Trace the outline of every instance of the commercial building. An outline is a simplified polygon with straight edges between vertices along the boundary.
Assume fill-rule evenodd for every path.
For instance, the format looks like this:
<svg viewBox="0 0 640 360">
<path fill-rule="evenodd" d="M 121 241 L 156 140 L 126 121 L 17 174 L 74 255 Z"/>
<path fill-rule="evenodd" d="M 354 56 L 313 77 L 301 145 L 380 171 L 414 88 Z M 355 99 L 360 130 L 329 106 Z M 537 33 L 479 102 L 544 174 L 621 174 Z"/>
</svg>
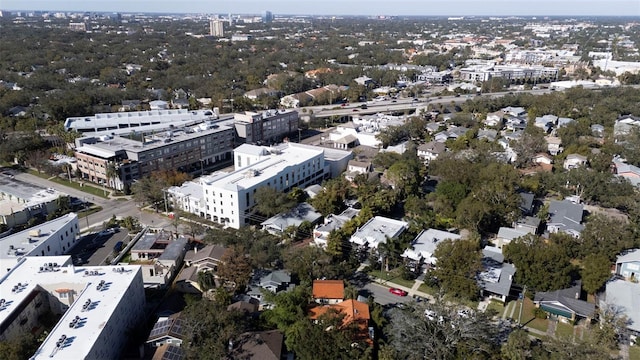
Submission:
<svg viewBox="0 0 640 360">
<path fill-rule="evenodd" d="M 269 143 L 280 142 L 284 136 L 298 134 L 299 124 L 299 119 L 298 112 L 294 110 L 268 110 L 260 113 L 248 111 L 234 114 L 234 124 L 237 136 L 242 143 L 248 143 L 265 144 Z"/>
<path fill-rule="evenodd" d="M 52 256 L 50 257 L 25 257 L 7 274 L 0 279 L 0 340 L 8 340 L 40 328 L 39 316 L 49 313 L 62 315 L 61 319 L 53 328 L 31 359 L 113 359 L 118 358 L 132 331 L 143 321 L 145 300 L 141 271 L 139 266 L 129 266 L 75 267 L 70 256 Z"/>
<path fill-rule="evenodd" d="M 4 276 L 25 257 L 48 256 L 54 256 L 63 255 L 79 242 L 79 233 L 78 216 L 74 213 L 70 213 L 66 215 L 0 239 L 0 276 Z"/>
<path fill-rule="evenodd" d="M 269 147 L 244 144 L 234 150 L 234 159 L 235 171 L 228 173 L 220 173 L 201 178 L 198 183 L 188 185 L 189 193 L 182 193 L 179 187 L 173 187 L 168 190 L 171 200 L 177 206 L 182 206 L 181 210 L 188 211 L 234 228 L 239 228 L 250 223 L 253 216 L 256 189 L 267 186 L 281 192 L 287 192 L 295 187 L 304 188 L 310 185 L 319 183 L 326 179 L 337 176 L 346 169 L 348 161 L 353 157 L 351 152 L 294 143 L 286 143 Z M 197 195 L 197 186 L 202 186 L 204 200 Z M 265 219 L 253 219 L 259 222 Z"/>
<path fill-rule="evenodd" d="M 223 37 L 224 35 L 224 21 L 217 19 L 211 19 L 210 22 L 210 31 L 209 35 L 211 36 L 218 37 Z"/>
<path fill-rule="evenodd" d="M 558 72 L 558 68 L 539 66 L 525 66 L 503 65 L 495 65 L 491 66 L 483 65 L 476 65 L 460 69 L 460 79 L 465 81 L 480 82 L 491 80 L 493 78 L 501 78 L 509 80 L 511 82 L 515 82 L 520 80 L 525 81 L 551 81 L 557 79 Z"/>
<path fill-rule="evenodd" d="M 46 189 L 18 180 L 11 174 L 0 173 L 0 224 L 6 224 L 9 228 L 26 223 L 31 219 L 35 217 L 46 217 L 47 214 L 54 212 L 58 209 L 58 204 L 56 201 L 59 197 L 67 195 L 50 188 Z"/>
<path fill-rule="evenodd" d="M 192 127 L 172 128 L 164 132 L 141 136 L 135 139 L 122 136 L 105 135 L 98 137 L 85 137 L 76 140 L 76 151 L 77 165 L 83 179 L 120 190 L 131 184 L 135 180 L 160 170 L 176 170 L 186 172 L 191 172 L 201 170 L 206 167 L 229 161 L 232 153 L 234 138 L 234 130 L 231 124 L 208 121 Z"/>
</svg>

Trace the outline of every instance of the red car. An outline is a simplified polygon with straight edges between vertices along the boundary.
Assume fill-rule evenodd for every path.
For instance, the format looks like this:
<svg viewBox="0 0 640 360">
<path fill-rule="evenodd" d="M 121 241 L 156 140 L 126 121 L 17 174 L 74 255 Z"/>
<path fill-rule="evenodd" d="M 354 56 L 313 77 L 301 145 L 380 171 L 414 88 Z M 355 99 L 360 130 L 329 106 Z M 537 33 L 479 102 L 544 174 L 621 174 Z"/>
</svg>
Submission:
<svg viewBox="0 0 640 360">
<path fill-rule="evenodd" d="M 402 296 L 407 296 L 408 293 L 405 291 L 401 289 L 395 288 L 391 288 L 390 287 L 389 292 L 395 295 Z"/>
</svg>

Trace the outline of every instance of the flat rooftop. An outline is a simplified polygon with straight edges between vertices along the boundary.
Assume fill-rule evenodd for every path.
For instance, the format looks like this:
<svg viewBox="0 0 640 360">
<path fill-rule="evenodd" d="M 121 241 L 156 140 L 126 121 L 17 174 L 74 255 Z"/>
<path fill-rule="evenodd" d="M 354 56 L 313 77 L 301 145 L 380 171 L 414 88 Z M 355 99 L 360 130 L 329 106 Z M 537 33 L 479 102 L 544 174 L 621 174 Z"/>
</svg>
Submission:
<svg viewBox="0 0 640 360">
<path fill-rule="evenodd" d="M 70 213 L 66 215 L 11 235 L 0 239 L 0 276 L 4 275 L 9 271 L 6 269 L 14 267 L 22 257 L 27 256 L 38 246 L 49 239 L 53 233 L 66 226 L 73 221 L 77 221 L 78 217 L 76 213 Z"/>
<path fill-rule="evenodd" d="M 47 189 L 18 180 L 14 178 L 10 175 L 0 174 L 0 215 L 9 215 L 15 212 L 23 210 L 24 208 L 47 202 L 52 201 L 61 196 L 66 195 L 53 189 Z"/>
<path fill-rule="evenodd" d="M 368 244 L 369 247 L 377 248 L 378 244 L 385 243 L 387 238 L 393 238 L 397 236 L 401 233 L 408 227 L 408 223 L 401 221 L 383 217 L 376 216 L 372 218 L 355 232 L 351 237 L 351 241 L 359 245 L 363 245 Z"/>
<path fill-rule="evenodd" d="M 264 181 L 273 177 L 282 172 L 287 168 L 304 162 L 316 156 L 323 155 L 326 149 L 292 143 L 287 143 L 267 148 L 271 153 L 271 157 L 259 161 L 251 165 L 213 179 L 213 181 L 207 182 L 203 177 L 203 183 L 207 186 L 211 186 L 234 191 L 251 188 Z"/>
<path fill-rule="evenodd" d="M 203 130 L 195 130 L 192 128 L 178 128 L 168 131 L 160 131 L 153 135 L 145 136 L 145 143 L 122 136 L 111 136 L 102 140 L 98 137 L 96 137 L 97 142 L 92 144 L 85 143 L 78 147 L 77 151 L 95 155 L 101 157 L 111 157 L 115 156 L 116 152 L 124 150 L 128 152 L 137 153 L 147 151 L 198 138 L 219 132 L 228 131 L 233 129 L 233 124 L 221 123 L 216 123 L 215 128 L 211 128 Z M 126 133 L 128 134 L 135 129 L 131 129 Z M 166 125 L 162 128 L 166 130 Z"/>
<path fill-rule="evenodd" d="M 92 116 L 70 117 L 66 119 L 64 125 L 66 130 L 73 129 L 79 130 L 107 128 L 124 124 L 134 124 L 139 123 L 156 124 L 183 121 L 195 120 L 202 121 L 215 118 L 216 114 L 211 110 L 168 109 L 170 110 L 157 110 L 129 112 L 99 113 Z"/>
<path fill-rule="evenodd" d="M 9 273 L 0 280 L 0 297 L 4 298 L 5 305 L 0 312 L 0 325 L 7 321 L 14 321 L 15 312 L 24 301 L 29 301 L 29 297 L 35 292 L 44 290 L 52 294 L 75 291 L 75 300 L 70 306 L 31 359 L 84 359 L 116 309 L 126 291 L 141 272 L 140 266 L 132 266 L 74 267 L 70 256 L 56 256 L 52 257 L 26 257 Z M 56 343 L 63 335 L 67 336 L 63 347 L 57 348 Z M 79 317 L 78 326 L 72 328 L 68 325 L 77 316 Z M 87 308 L 83 310 L 84 303 L 90 303 Z M 97 285 L 103 281 L 103 285 L 98 290 Z"/>
</svg>

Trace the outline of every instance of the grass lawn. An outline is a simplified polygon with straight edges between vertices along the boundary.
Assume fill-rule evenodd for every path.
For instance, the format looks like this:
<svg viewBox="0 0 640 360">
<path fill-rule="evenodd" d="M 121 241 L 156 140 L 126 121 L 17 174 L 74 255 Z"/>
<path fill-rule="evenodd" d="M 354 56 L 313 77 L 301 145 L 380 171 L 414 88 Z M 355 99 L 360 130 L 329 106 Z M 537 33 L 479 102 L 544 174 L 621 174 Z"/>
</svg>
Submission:
<svg viewBox="0 0 640 360">
<path fill-rule="evenodd" d="M 368 273 L 371 276 L 388 281 L 410 288 L 414 285 L 415 281 L 413 280 L 403 280 L 399 274 L 399 269 L 394 269 L 388 272 L 382 272 L 378 270 L 374 270 Z"/>
<path fill-rule="evenodd" d="M 34 170 L 30 169 L 26 171 L 33 175 L 41 178 L 50 180 L 50 181 L 82 191 L 92 195 L 97 196 L 104 198 L 108 198 L 109 191 L 107 191 L 105 196 L 105 190 L 100 188 L 85 184 L 84 182 L 81 187 L 79 182 L 74 182 L 63 179 L 56 176 L 52 177 L 49 174 L 39 173 Z"/>
<path fill-rule="evenodd" d="M 504 304 L 501 303 L 497 301 L 489 301 L 486 311 L 493 310 L 497 313 L 497 316 L 501 316 L 504 311 L 505 307 Z"/>
<path fill-rule="evenodd" d="M 535 306 L 532 300 L 528 298 L 525 298 L 523 311 L 522 312 L 522 323 L 529 327 L 536 329 L 540 331 L 546 332 L 548 328 L 548 319 L 541 319 L 535 318 L 534 313 Z M 518 307 L 514 316 L 518 316 L 519 307 Z"/>
<path fill-rule="evenodd" d="M 556 337 L 558 337 L 564 339 L 573 339 L 574 332 L 574 328 L 572 325 L 560 322 L 557 323 L 556 332 Z"/>
<path fill-rule="evenodd" d="M 629 359 L 632 360 L 640 360 L 640 346 L 636 346 L 630 346 L 629 349 Z"/>
<path fill-rule="evenodd" d="M 435 296 L 438 292 L 438 289 L 434 287 L 428 286 L 428 285 L 423 283 L 419 286 L 418 290 L 424 293 Z"/>
</svg>

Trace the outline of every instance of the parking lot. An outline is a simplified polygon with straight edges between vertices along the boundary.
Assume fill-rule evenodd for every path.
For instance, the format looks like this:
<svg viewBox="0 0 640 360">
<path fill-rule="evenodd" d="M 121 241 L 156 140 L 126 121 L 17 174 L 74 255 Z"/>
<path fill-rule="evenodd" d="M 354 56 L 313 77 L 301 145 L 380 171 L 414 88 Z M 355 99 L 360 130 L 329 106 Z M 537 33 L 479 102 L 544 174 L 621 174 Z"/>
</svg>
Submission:
<svg viewBox="0 0 640 360">
<path fill-rule="evenodd" d="M 79 244 L 73 248 L 70 254 L 72 257 L 75 265 L 90 265 L 94 266 L 103 265 L 106 258 L 108 257 L 112 259 L 115 255 L 113 250 L 115 245 L 120 241 L 127 243 L 130 239 L 127 229 L 121 229 L 113 232 L 107 231 L 103 231 L 86 235 L 82 238 Z"/>
</svg>

